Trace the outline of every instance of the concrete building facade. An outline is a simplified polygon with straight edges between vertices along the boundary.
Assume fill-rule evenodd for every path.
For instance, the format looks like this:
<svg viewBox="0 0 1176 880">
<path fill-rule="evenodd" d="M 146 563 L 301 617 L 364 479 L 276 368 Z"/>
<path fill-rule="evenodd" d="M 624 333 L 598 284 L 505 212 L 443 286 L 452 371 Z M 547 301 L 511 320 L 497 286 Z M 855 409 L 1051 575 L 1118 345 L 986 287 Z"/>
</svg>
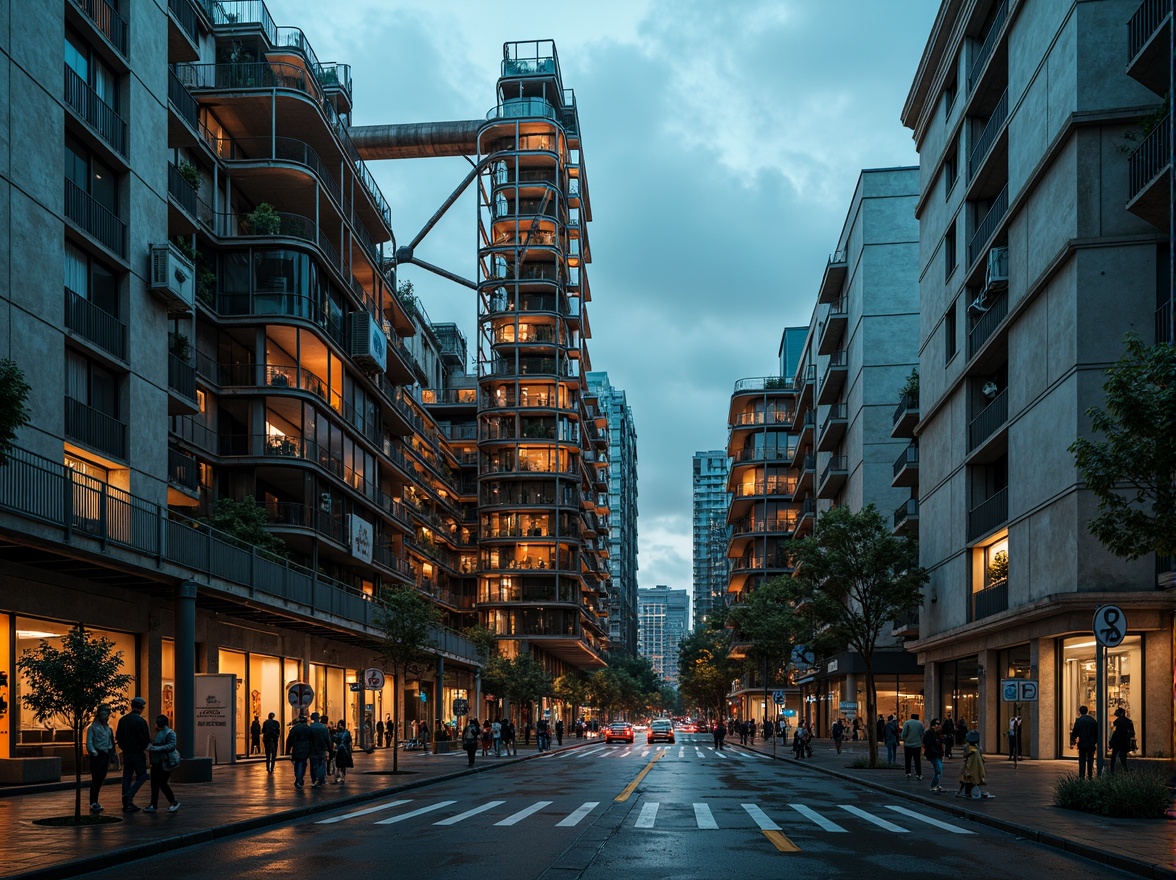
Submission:
<svg viewBox="0 0 1176 880">
<path fill-rule="evenodd" d="M 1014 704 L 1001 701 L 1001 680 L 1022 677 L 1039 682 L 1039 701 L 1020 705 L 1024 754 L 1042 759 L 1075 755 L 1067 735 L 1080 704 L 1104 722 L 1121 706 L 1134 721 L 1143 754 L 1172 753 L 1172 593 L 1156 591 L 1156 559 L 1126 562 L 1111 555 L 1087 530 L 1097 502 L 1080 480 L 1068 445 L 1091 430 L 1085 410 L 1102 402 L 1105 369 L 1121 356 L 1124 334 L 1133 330 L 1148 341 L 1167 338 L 1171 320 L 1168 278 L 1170 196 L 1154 198 L 1170 171 L 1170 149 L 1149 151 L 1140 163 L 1141 121 L 1154 115 L 1166 82 L 1171 13 L 1152 15 L 1165 4 L 1124 1 L 1048 3 L 946 0 L 941 5 L 901 117 L 914 134 L 920 157 L 919 235 L 920 360 L 918 513 L 921 558 L 931 575 L 913 648 L 924 666 L 927 712 L 939 716 L 949 711 L 980 729 L 986 750 L 1000 750 Z M 1096 705 L 1094 612 L 1104 604 L 1118 605 L 1126 616 L 1126 638 L 1107 654 L 1106 705 Z"/>
<path fill-rule="evenodd" d="M 715 604 L 725 602 L 730 564 L 727 557 L 728 534 L 727 519 L 731 496 L 728 487 L 728 463 L 726 450 L 696 451 L 692 461 L 692 619 L 694 628 L 704 626 L 707 618 Z"/>
<path fill-rule="evenodd" d="M 653 670 L 669 685 L 677 688 L 679 667 L 679 644 L 689 631 L 689 595 L 685 589 L 672 589 L 665 585 L 658 585 L 653 588 L 638 589 L 639 627 L 639 655 L 650 660 Z"/>
</svg>

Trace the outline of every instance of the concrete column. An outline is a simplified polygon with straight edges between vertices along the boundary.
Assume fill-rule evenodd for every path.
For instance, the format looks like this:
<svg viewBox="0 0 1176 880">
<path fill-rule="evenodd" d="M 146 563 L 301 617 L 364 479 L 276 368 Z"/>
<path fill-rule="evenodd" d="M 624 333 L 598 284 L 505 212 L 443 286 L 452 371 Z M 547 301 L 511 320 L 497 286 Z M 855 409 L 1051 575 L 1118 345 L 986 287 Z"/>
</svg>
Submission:
<svg viewBox="0 0 1176 880">
<path fill-rule="evenodd" d="M 197 583 L 193 581 L 183 581 L 177 586 L 174 599 L 174 630 L 175 714 L 174 725 L 181 754 L 184 758 L 192 758 L 195 736 L 195 630 Z"/>
</svg>

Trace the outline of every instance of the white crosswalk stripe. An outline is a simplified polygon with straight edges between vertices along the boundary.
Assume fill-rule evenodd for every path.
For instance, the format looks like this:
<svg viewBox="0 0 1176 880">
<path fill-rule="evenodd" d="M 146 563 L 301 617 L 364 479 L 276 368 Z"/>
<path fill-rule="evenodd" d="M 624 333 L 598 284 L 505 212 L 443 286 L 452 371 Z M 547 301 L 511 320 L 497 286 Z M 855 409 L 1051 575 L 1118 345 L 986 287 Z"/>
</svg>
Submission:
<svg viewBox="0 0 1176 880">
<path fill-rule="evenodd" d="M 562 820 L 556 824 L 556 827 L 574 827 L 597 806 L 600 802 L 586 802 Z"/>
<path fill-rule="evenodd" d="M 403 805 L 411 802 L 411 800 L 396 800 L 346 814 L 316 821 L 316 824 L 331 824 L 381 811 Z"/>
<path fill-rule="evenodd" d="M 768 817 L 761 808 L 754 804 L 741 804 L 743 808 L 756 823 L 760 829 L 766 831 L 770 830 L 777 831 L 781 830 L 780 826 Z"/>
<path fill-rule="evenodd" d="M 887 809 L 950 832 L 958 834 L 974 834 L 971 830 L 965 829 L 924 815 L 900 806 L 887 805 Z"/>
<path fill-rule="evenodd" d="M 491 801 L 460 814 L 434 823 L 435 825 L 442 826 L 454 825 L 467 819 L 506 803 L 500 799 L 495 801 Z"/>
<path fill-rule="evenodd" d="M 552 801 L 538 801 L 530 806 L 496 823 L 495 826 L 512 826 L 535 813 L 541 810 L 552 803 Z"/>
<path fill-rule="evenodd" d="M 718 830 L 718 825 L 708 805 L 704 803 L 694 803 L 694 809 L 697 827 L 701 830 Z"/>
<path fill-rule="evenodd" d="M 798 804 L 790 804 L 791 808 L 826 831 L 833 832 L 847 832 L 847 829 L 828 819 L 806 806 Z"/>
<path fill-rule="evenodd" d="M 841 809 L 872 823 L 885 830 L 897 833 L 908 833 L 908 829 L 903 828 L 871 814 L 852 805 L 839 805 Z"/>
<path fill-rule="evenodd" d="M 659 807 L 659 803 L 655 802 L 646 802 L 642 807 L 642 809 L 635 823 L 635 828 L 654 828 Z"/>
<path fill-rule="evenodd" d="M 381 825 L 386 825 L 393 824 L 452 805 L 457 802 L 453 800 L 449 800 L 440 802 L 403 814 L 378 821 L 374 824 Z"/>
</svg>

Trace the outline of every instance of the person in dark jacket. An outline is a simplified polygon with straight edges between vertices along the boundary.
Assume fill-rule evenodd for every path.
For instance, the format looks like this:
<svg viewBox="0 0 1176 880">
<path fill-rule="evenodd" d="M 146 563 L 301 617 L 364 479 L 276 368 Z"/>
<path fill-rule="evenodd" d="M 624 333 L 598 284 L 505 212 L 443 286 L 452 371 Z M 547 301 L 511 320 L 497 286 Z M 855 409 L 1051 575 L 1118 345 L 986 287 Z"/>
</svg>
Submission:
<svg viewBox="0 0 1176 880">
<path fill-rule="evenodd" d="M 1118 707 L 1114 713 L 1114 719 L 1108 745 L 1111 751 L 1110 772 L 1114 773 L 1117 760 L 1121 765 L 1123 770 L 1127 771 L 1127 758 L 1136 735 L 1134 725 L 1131 719 L 1127 718 L 1125 709 Z"/>
<path fill-rule="evenodd" d="M 169 812 L 177 812 L 181 806 L 169 785 L 170 774 L 178 762 L 173 764 L 178 758 L 176 733 L 169 727 L 169 718 L 165 715 L 158 715 L 155 722 L 156 734 L 149 748 L 151 765 L 151 801 L 145 812 L 156 812 L 160 793 L 164 794 L 169 803 Z"/>
<path fill-rule="evenodd" d="M 250 727 L 251 742 L 250 747 L 250 755 L 261 753 L 261 744 L 262 726 L 258 715 L 255 715 Z"/>
<path fill-rule="evenodd" d="M 318 713 L 312 713 L 311 722 L 308 726 L 312 736 L 312 742 L 309 758 L 312 780 L 312 788 L 322 787 L 325 783 L 328 759 L 332 746 L 332 735 L 328 727 L 321 721 Z"/>
<path fill-rule="evenodd" d="M 286 749 L 293 763 L 295 780 L 294 787 L 301 790 L 304 786 L 304 779 L 313 744 L 313 735 L 309 728 L 305 715 L 299 717 L 287 736 Z"/>
<path fill-rule="evenodd" d="M 1079 715 L 1072 728 L 1070 739 L 1071 746 L 1077 749 L 1079 761 L 1079 777 L 1093 778 L 1093 773 L 1095 754 L 1099 744 L 1099 724 L 1089 713 L 1088 706 L 1082 705 L 1079 709 Z"/>
<path fill-rule="evenodd" d="M 481 730 L 477 720 L 472 718 L 467 723 L 463 730 L 461 739 L 463 748 L 466 752 L 468 757 L 468 766 L 472 768 L 475 764 L 475 757 L 480 742 Z"/>
<path fill-rule="evenodd" d="M 944 750 L 944 757 L 948 759 L 952 758 L 952 750 L 955 743 L 956 727 L 950 711 L 948 711 L 941 725 L 941 740 Z"/>
<path fill-rule="evenodd" d="M 146 751 L 152 740 L 151 732 L 146 721 L 142 716 L 147 702 L 142 698 L 137 696 L 131 702 L 131 712 L 121 717 L 116 728 L 115 740 L 122 753 L 123 775 L 122 798 L 123 812 L 137 812 L 140 808 L 133 803 L 135 795 L 147 779 Z"/>
<path fill-rule="evenodd" d="M 922 741 L 925 755 L 932 769 L 931 791 L 937 793 L 943 792 L 940 782 L 942 776 L 944 749 L 940 723 L 939 719 L 932 719 L 928 728 L 924 733 Z"/>
<path fill-rule="evenodd" d="M 281 737 L 281 726 L 275 718 L 275 713 L 270 712 L 266 721 L 262 723 L 262 731 L 261 736 L 264 747 L 267 772 L 272 773 L 275 767 L 279 744 Z"/>
</svg>

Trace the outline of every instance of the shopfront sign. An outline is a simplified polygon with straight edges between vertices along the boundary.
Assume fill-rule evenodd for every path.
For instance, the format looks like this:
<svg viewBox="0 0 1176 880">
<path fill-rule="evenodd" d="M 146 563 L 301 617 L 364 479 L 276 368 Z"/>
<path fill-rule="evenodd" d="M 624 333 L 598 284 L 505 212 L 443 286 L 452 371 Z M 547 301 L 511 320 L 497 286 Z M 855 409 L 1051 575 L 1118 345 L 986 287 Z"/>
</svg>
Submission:
<svg viewBox="0 0 1176 880">
<path fill-rule="evenodd" d="M 383 671 L 378 668 L 366 668 L 363 675 L 364 687 L 369 690 L 382 690 L 385 684 L 385 675 Z"/>
<path fill-rule="evenodd" d="M 199 674 L 195 675 L 195 732 L 196 740 L 192 745 L 193 753 L 198 756 L 214 758 L 214 763 L 235 763 L 236 722 L 235 701 L 238 678 L 232 674 Z"/>
<path fill-rule="evenodd" d="M 454 716 L 464 716 L 468 714 L 468 700 L 464 698 L 454 698 L 452 706 Z"/>
<path fill-rule="evenodd" d="M 1003 702 L 1038 702 L 1038 681 L 1029 679 L 1002 679 L 1001 684 L 1001 698 Z"/>
<path fill-rule="evenodd" d="M 350 543 L 352 556 L 365 563 L 371 564 L 374 539 L 374 531 L 371 523 L 355 515 L 349 515 L 350 529 Z"/>
<path fill-rule="evenodd" d="M 841 715 L 851 720 L 857 716 L 858 705 L 856 701 L 841 701 L 839 704 L 839 710 Z"/>
<path fill-rule="evenodd" d="M 775 690 L 773 693 L 773 701 L 775 705 L 784 705 L 786 700 L 785 690 Z"/>
</svg>

